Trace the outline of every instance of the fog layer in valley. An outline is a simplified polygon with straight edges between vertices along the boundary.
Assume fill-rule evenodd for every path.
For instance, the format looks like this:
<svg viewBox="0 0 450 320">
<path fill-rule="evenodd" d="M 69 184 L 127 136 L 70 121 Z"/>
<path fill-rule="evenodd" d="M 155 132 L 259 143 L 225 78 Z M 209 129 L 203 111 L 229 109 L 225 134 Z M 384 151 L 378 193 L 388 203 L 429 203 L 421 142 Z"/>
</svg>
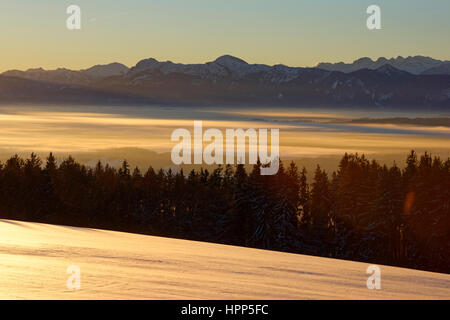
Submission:
<svg viewBox="0 0 450 320">
<path fill-rule="evenodd" d="M 444 112 L 425 112 L 387 111 L 308 109 L 263 109 L 207 108 L 155 106 L 140 107 L 118 106 L 113 107 L 57 106 L 16 106 L 0 106 L 0 160 L 4 161 L 15 153 L 27 158 L 32 151 L 45 158 L 51 150 L 60 159 L 72 155 L 81 162 L 93 166 L 99 160 L 117 167 L 123 159 L 127 159 L 132 166 L 138 166 L 145 170 L 150 164 L 155 168 L 175 168 L 171 162 L 170 151 L 176 143 L 170 140 L 171 134 L 175 128 L 184 128 L 193 132 L 193 120 L 203 120 L 204 129 L 217 128 L 223 131 L 227 128 L 280 128 L 280 148 L 281 158 L 287 160 L 295 159 L 302 166 L 313 167 L 318 163 L 331 170 L 335 169 L 340 157 L 345 153 L 363 153 L 372 158 L 391 164 L 394 160 L 401 166 L 408 152 L 413 148 L 418 152 L 428 151 L 445 158 L 450 156 L 450 127 L 444 125 L 448 120 L 449 114 Z M 189 170 L 195 166 L 184 166 Z"/>
</svg>

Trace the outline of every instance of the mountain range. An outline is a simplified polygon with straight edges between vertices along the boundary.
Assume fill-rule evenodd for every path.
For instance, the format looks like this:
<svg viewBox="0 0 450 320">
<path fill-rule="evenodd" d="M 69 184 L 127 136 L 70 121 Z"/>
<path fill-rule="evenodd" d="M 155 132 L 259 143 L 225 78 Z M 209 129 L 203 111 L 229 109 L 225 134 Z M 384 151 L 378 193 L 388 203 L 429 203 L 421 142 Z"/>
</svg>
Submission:
<svg viewBox="0 0 450 320">
<path fill-rule="evenodd" d="M 318 68 L 330 71 L 339 71 L 347 73 L 353 72 L 362 69 L 369 69 L 374 70 L 384 65 L 388 64 L 400 70 L 406 71 L 412 74 L 450 74 L 450 61 L 444 61 L 422 56 L 410 56 L 406 58 L 399 56 L 395 58 L 388 59 L 381 57 L 376 60 L 366 57 L 355 60 L 353 63 L 345 63 L 341 62 L 337 63 L 320 63 L 316 66 Z"/>
<path fill-rule="evenodd" d="M 0 75 L 0 102 L 57 103 L 158 103 L 219 105 L 259 105 L 302 106 L 306 105 L 400 107 L 433 107 L 446 108 L 450 107 L 450 62 L 420 56 L 403 58 L 399 57 L 390 59 L 380 58 L 375 61 L 369 58 L 361 58 L 350 64 L 342 63 L 321 63 L 315 68 L 290 67 L 283 65 L 250 64 L 241 59 L 229 55 L 225 55 L 205 64 L 180 64 L 169 61 L 161 62 L 152 58 L 142 60 L 131 68 L 119 63 L 95 66 L 88 69 L 76 71 L 67 69 L 48 70 L 32 69 L 25 71 L 11 70 Z"/>
<path fill-rule="evenodd" d="M 25 71 L 15 70 L 6 71 L 1 75 L 8 77 L 13 77 L 47 82 L 67 84 L 86 84 L 99 79 L 112 76 L 118 76 L 126 74 L 130 68 L 120 63 L 112 63 L 105 65 L 97 65 L 87 69 L 77 71 L 61 68 L 54 70 L 45 70 L 41 68 L 29 69 Z"/>
</svg>

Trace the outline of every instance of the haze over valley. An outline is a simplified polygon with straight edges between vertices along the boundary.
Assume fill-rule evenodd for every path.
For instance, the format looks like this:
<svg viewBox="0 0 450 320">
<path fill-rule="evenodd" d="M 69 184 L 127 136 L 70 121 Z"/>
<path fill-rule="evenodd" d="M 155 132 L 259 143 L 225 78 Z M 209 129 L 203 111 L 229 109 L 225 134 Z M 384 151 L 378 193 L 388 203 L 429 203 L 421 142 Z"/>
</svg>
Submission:
<svg viewBox="0 0 450 320">
<path fill-rule="evenodd" d="M 362 153 L 390 164 L 395 160 L 400 166 L 404 163 L 404 157 L 412 148 L 419 152 L 428 151 L 445 158 L 450 156 L 450 128 L 448 124 L 449 114 L 444 112 L 365 111 L 309 108 L 297 109 L 247 108 L 218 107 L 148 106 L 135 107 L 127 106 L 20 106 L 0 106 L 0 160 L 5 160 L 15 153 L 25 157 L 34 152 L 45 158 L 50 151 L 56 154 L 57 158 L 61 159 L 71 154 L 84 163 L 93 166 L 99 160 L 118 167 L 125 158 L 133 165 L 145 169 L 150 165 L 159 168 L 175 168 L 171 161 L 170 152 L 176 142 L 170 141 L 171 133 L 178 128 L 185 128 L 192 131 L 194 120 L 203 120 L 204 128 L 217 128 L 221 130 L 228 128 L 280 128 L 280 158 L 287 160 L 302 160 L 300 165 L 305 165 L 313 170 L 318 158 L 325 167 L 333 170 L 337 167 L 338 159 L 345 153 Z M 405 122 L 405 117 L 410 120 Z"/>
</svg>

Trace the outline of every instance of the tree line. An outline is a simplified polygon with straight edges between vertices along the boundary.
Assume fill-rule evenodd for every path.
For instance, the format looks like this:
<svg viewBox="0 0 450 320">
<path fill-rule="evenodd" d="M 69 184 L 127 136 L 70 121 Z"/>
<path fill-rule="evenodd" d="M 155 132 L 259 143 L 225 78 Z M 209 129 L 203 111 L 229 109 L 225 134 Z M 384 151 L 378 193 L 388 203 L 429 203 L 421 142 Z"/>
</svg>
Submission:
<svg viewBox="0 0 450 320">
<path fill-rule="evenodd" d="M 281 162 L 278 174 L 271 176 L 261 176 L 259 163 L 248 173 L 242 165 L 220 167 L 211 171 L 203 169 L 187 173 L 161 169 L 156 172 L 151 166 L 145 173 L 136 168 L 132 170 L 126 160 L 119 169 L 99 163 L 94 167 L 84 166 L 70 157 L 58 163 L 52 153 L 44 162 L 33 153 L 27 160 L 16 155 L 0 165 L 0 218 L 105 229 L 212 242 L 392 265 L 450 273 L 450 158 L 445 161 L 426 153 L 419 157 L 413 150 L 407 157 L 405 166 L 402 170 L 395 164 L 389 167 L 357 154 L 344 154 L 337 171 L 329 174 L 317 166 L 312 181 L 308 183 L 306 168 L 299 170 L 293 162 L 286 166 Z"/>
</svg>

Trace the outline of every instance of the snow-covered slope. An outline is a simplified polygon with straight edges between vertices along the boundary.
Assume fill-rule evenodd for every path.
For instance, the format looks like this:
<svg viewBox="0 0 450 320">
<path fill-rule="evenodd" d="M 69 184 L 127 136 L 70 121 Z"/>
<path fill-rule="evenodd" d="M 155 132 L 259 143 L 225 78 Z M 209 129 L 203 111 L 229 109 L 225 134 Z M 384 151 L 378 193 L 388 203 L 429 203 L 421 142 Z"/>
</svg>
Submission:
<svg viewBox="0 0 450 320">
<path fill-rule="evenodd" d="M 366 286 L 368 264 L 236 247 L 99 230 L 0 220 L 0 299 L 300 299 L 450 299 L 450 275 L 381 266 L 381 290 L 369 290 Z M 81 269 L 81 289 L 77 291 L 67 290 L 67 266 L 76 265 Z"/>
</svg>

